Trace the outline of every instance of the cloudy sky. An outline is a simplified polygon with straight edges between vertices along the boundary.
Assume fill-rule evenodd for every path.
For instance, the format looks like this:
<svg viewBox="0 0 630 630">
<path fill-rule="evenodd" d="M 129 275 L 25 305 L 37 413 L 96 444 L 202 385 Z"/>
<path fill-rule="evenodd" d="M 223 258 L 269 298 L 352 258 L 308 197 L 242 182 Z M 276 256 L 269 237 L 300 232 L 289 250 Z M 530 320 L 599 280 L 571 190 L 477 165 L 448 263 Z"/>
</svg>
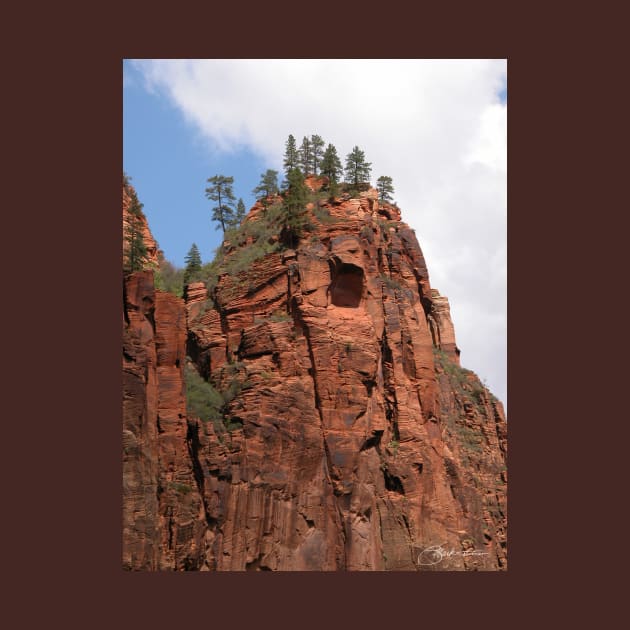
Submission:
<svg viewBox="0 0 630 630">
<path fill-rule="evenodd" d="M 507 405 L 506 365 L 507 191 L 507 60 L 125 60 L 123 67 L 123 165 L 136 188 L 152 230 L 167 258 L 180 266 L 193 240 L 199 246 L 204 262 L 210 261 L 221 237 L 210 221 L 210 202 L 203 196 L 207 178 L 219 174 L 235 176 L 235 193 L 249 208 L 255 199 L 251 192 L 267 167 L 282 171 L 284 144 L 290 133 L 300 142 L 304 135 L 318 134 L 335 145 L 342 160 L 358 144 L 372 164 L 372 182 L 380 175 L 391 175 L 404 220 L 415 229 L 429 268 L 431 285 L 449 298 L 463 367 L 474 370 Z"/>
</svg>

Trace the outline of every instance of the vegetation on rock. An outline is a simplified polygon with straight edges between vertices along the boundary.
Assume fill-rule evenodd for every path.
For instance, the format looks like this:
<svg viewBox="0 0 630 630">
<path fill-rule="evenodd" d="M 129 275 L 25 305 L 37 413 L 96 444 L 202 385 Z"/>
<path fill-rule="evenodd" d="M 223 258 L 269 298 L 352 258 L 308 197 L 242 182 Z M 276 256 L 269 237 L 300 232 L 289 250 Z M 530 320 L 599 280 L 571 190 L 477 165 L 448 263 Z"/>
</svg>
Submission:
<svg viewBox="0 0 630 630">
<path fill-rule="evenodd" d="M 249 382 L 241 376 L 240 364 L 229 364 L 215 376 L 216 380 L 214 384 L 201 377 L 188 356 L 184 372 L 185 374 L 187 412 L 190 418 L 197 418 L 205 422 L 212 422 L 216 430 L 233 430 L 241 427 L 242 423 L 230 412 L 230 403 L 239 395 L 241 391 L 250 387 Z"/>
<path fill-rule="evenodd" d="M 327 177 L 331 184 L 340 182 L 343 175 L 343 168 L 334 145 L 330 144 L 329 143 L 323 155 L 321 166 L 321 174 Z"/>
<path fill-rule="evenodd" d="M 269 168 L 265 173 L 261 175 L 261 180 L 257 187 L 253 189 L 253 194 L 257 196 L 262 195 L 262 199 L 263 205 L 267 205 L 269 198 L 277 194 L 279 188 L 278 183 L 278 172 Z"/>
<path fill-rule="evenodd" d="M 128 221 L 124 235 L 124 239 L 126 246 L 123 267 L 124 271 L 129 273 L 143 270 L 148 263 L 147 252 L 147 248 L 144 240 L 143 231 L 145 218 L 142 212 L 143 205 L 139 201 L 136 192 L 130 184 L 130 178 L 127 174 L 123 173 L 123 186 L 131 201 L 128 210 Z"/>
<path fill-rule="evenodd" d="M 365 158 L 365 153 L 357 146 L 355 146 L 352 151 L 348 154 L 346 158 L 345 173 L 346 181 L 353 185 L 357 190 L 360 183 L 369 182 L 371 173 L 371 163 L 367 162 Z"/>
<path fill-rule="evenodd" d="M 392 182 L 392 178 L 388 176 L 380 176 L 377 180 L 377 188 L 379 195 L 379 200 L 383 202 L 391 202 L 393 199 L 392 195 L 394 192 L 394 190 Z"/>
<path fill-rule="evenodd" d="M 183 293 L 184 279 L 184 269 L 178 268 L 171 262 L 165 259 L 161 250 L 158 254 L 158 260 L 159 264 L 158 268 L 155 272 L 154 280 L 156 289 L 172 293 L 178 297 L 182 297 Z"/>
<path fill-rule="evenodd" d="M 235 198 L 233 192 L 233 186 L 234 178 L 221 175 L 217 175 L 207 179 L 210 186 L 206 188 L 206 195 L 208 199 L 218 203 L 212 209 L 212 220 L 218 222 L 217 229 L 220 225 L 224 233 L 229 226 L 233 225 L 235 211 L 234 206 Z"/>
<path fill-rule="evenodd" d="M 285 145 L 285 153 L 283 165 L 285 170 L 285 175 L 288 176 L 288 173 L 292 170 L 299 167 L 299 155 L 295 139 L 293 135 L 289 135 Z"/>
<path fill-rule="evenodd" d="M 199 250 L 196 244 L 194 242 L 185 258 L 186 267 L 185 267 L 183 279 L 184 284 L 187 284 L 200 278 L 200 275 L 202 267 L 202 261 Z"/>
</svg>

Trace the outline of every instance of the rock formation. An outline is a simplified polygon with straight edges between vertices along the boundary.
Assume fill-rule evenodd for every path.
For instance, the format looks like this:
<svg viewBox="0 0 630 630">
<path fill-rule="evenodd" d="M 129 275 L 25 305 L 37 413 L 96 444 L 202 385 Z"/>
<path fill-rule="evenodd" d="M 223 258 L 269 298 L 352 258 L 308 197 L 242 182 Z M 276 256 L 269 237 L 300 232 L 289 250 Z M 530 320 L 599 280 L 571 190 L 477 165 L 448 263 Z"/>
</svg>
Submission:
<svg viewBox="0 0 630 630">
<path fill-rule="evenodd" d="M 159 264 L 159 251 L 158 246 L 151 232 L 145 216 L 140 209 L 138 217 L 140 229 L 147 252 L 147 263 L 157 268 Z M 123 200 L 122 204 L 123 212 L 123 236 L 128 228 L 131 214 L 129 210 L 132 202 L 132 195 L 136 194 L 132 184 L 125 184 L 122 190 Z M 128 242 L 123 238 L 123 261 L 128 247 Z"/>
<path fill-rule="evenodd" d="M 123 363 L 123 565 L 125 569 L 164 570 L 199 569 L 203 561 L 205 525 L 201 500 L 197 487 L 190 452 L 191 447 L 186 412 L 184 377 L 186 326 L 184 303 L 179 297 L 153 289 L 153 271 L 132 273 L 124 283 Z"/>
<path fill-rule="evenodd" d="M 449 302 L 447 297 L 440 295 L 436 289 L 432 289 L 432 306 L 431 310 L 427 315 L 427 320 L 432 337 L 433 345 L 437 348 L 443 350 L 451 361 L 460 367 L 460 351 L 456 344 L 454 327 L 451 319 Z"/>
<path fill-rule="evenodd" d="M 307 206 L 309 229 L 295 249 L 280 249 L 252 261 L 243 271 L 220 274 L 215 284 L 193 283 L 186 288 L 185 300 L 154 290 L 150 271 L 133 274 L 125 278 L 123 353 L 124 393 L 123 409 L 124 567 L 136 570 L 506 570 L 506 423 L 501 403 L 492 396 L 473 373 L 461 368 L 447 299 L 431 288 L 425 262 L 413 230 L 401 221 L 397 207 L 379 203 L 375 189 L 328 201 L 311 179 L 312 200 Z M 185 411 L 185 369 L 196 372 L 221 394 L 222 406 L 203 419 Z M 253 244 L 251 238 L 243 245 L 224 243 L 224 270 Z M 257 202 L 244 223 L 264 221 L 266 209 Z"/>
</svg>

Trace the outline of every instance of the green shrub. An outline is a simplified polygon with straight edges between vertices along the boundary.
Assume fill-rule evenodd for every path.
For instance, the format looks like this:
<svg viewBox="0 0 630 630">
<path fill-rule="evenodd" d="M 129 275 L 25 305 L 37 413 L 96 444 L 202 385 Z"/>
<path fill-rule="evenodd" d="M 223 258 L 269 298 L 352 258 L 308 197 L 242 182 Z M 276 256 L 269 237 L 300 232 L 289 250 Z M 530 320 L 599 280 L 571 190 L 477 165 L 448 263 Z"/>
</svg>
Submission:
<svg viewBox="0 0 630 630">
<path fill-rule="evenodd" d="M 282 245 L 279 240 L 283 211 L 283 206 L 281 202 L 276 202 L 270 206 L 254 220 L 246 221 L 240 226 L 226 230 L 224 237 L 224 243 L 229 243 L 229 246 L 220 245 L 215 251 L 215 256 L 213 261 L 203 266 L 199 275 L 205 281 L 209 295 L 213 295 L 220 276 L 226 274 L 233 277 L 248 270 L 255 261 L 282 249 Z"/>
<path fill-rule="evenodd" d="M 228 420 L 225 424 L 225 428 L 230 432 L 236 430 L 242 429 L 243 425 L 243 423 L 239 420 Z"/>
<path fill-rule="evenodd" d="M 356 185 L 351 182 L 340 182 L 340 188 L 341 192 L 349 194 L 351 198 L 358 198 L 360 193 L 367 191 L 370 187 L 370 182 L 360 182 Z"/>
<path fill-rule="evenodd" d="M 292 321 L 292 317 L 284 311 L 280 310 L 277 310 L 269 316 L 269 320 L 273 322 L 287 322 Z"/>
<path fill-rule="evenodd" d="M 479 384 L 474 384 L 472 387 L 472 392 L 471 392 L 473 397 L 478 404 L 480 404 L 483 402 L 484 392 L 484 388 Z"/>
<path fill-rule="evenodd" d="M 214 290 L 218 282 L 220 270 L 219 269 L 219 263 L 222 258 L 222 254 L 219 253 L 220 246 L 215 252 L 215 260 L 202 266 L 201 273 L 200 271 L 201 280 L 205 282 L 209 297 L 214 295 Z"/>
<path fill-rule="evenodd" d="M 236 250 L 229 256 L 221 267 L 221 271 L 231 276 L 236 276 L 242 272 L 247 271 L 252 265 L 256 261 L 280 250 L 280 242 L 270 243 L 266 240 L 261 239 L 249 245 L 241 247 Z"/>
<path fill-rule="evenodd" d="M 223 415 L 222 410 L 225 402 L 221 393 L 199 375 L 196 369 L 188 362 L 185 367 L 186 398 L 187 404 L 187 414 L 198 418 L 205 422 L 222 419 Z"/>
<path fill-rule="evenodd" d="M 178 492 L 182 494 L 188 494 L 192 491 L 192 487 L 190 485 L 181 483 L 174 482 L 170 482 L 172 483 L 169 483 L 169 487 Z"/>
<path fill-rule="evenodd" d="M 472 372 L 455 364 L 443 350 L 434 346 L 433 350 L 436 363 L 441 366 L 441 367 L 446 374 L 453 378 L 452 380 L 457 384 L 459 392 L 463 392 L 463 386 L 469 382 L 469 376 L 475 376 Z"/>
<path fill-rule="evenodd" d="M 242 428 L 242 422 L 230 416 L 229 405 L 242 391 L 251 388 L 252 384 L 247 379 L 243 379 L 241 372 L 244 366 L 237 362 L 227 365 L 218 372 L 217 379 L 222 385 L 221 389 L 207 381 L 200 376 L 193 364 L 189 361 L 186 365 L 185 370 L 187 411 L 192 417 L 196 417 L 205 422 L 212 422 L 215 428 L 219 432 L 225 429 L 230 431 Z"/>
<path fill-rule="evenodd" d="M 482 436 L 466 425 L 462 423 L 456 423 L 455 428 L 460 446 L 469 451 L 479 454 L 482 452 Z"/>
<path fill-rule="evenodd" d="M 308 192 L 303 199 L 291 199 L 289 192 L 284 192 L 282 197 L 276 197 L 276 201 L 258 214 L 254 219 L 243 221 L 241 225 L 225 230 L 224 241 L 215 251 L 214 261 L 203 265 L 198 275 L 206 284 L 209 295 L 213 296 L 220 277 L 225 274 L 235 277 L 248 271 L 254 262 L 268 255 L 290 247 L 295 247 L 305 231 L 314 231 L 316 226 L 310 221 L 304 205 L 310 201 L 314 203 L 313 214 L 321 224 L 335 224 L 342 220 L 331 216 L 329 210 L 321 205 L 323 200 L 330 194 L 322 190 L 316 193 Z M 239 283 L 246 282 L 246 278 L 239 278 Z M 312 236 L 313 243 L 319 238 Z"/>
<path fill-rule="evenodd" d="M 160 256 L 159 265 L 154 275 L 154 281 L 156 289 L 172 293 L 178 297 L 182 297 L 183 291 L 183 280 L 184 270 L 175 266 L 174 264 Z"/>
<path fill-rule="evenodd" d="M 313 213 L 317 220 L 322 224 L 330 225 L 339 223 L 340 219 L 336 217 L 331 216 L 329 209 L 316 205 L 313 209 Z"/>
</svg>

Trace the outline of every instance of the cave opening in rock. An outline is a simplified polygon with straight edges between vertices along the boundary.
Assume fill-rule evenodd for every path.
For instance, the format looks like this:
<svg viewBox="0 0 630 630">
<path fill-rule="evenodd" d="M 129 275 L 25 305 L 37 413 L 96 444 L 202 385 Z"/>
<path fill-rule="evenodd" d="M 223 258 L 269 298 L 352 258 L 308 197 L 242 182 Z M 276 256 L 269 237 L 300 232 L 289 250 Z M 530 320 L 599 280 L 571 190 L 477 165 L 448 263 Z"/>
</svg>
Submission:
<svg viewBox="0 0 630 630">
<path fill-rule="evenodd" d="M 364 275 L 362 268 L 344 262 L 334 273 L 330 290 L 331 298 L 331 303 L 336 306 L 350 308 L 356 308 L 360 305 L 363 293 Z"/>
</svg>

